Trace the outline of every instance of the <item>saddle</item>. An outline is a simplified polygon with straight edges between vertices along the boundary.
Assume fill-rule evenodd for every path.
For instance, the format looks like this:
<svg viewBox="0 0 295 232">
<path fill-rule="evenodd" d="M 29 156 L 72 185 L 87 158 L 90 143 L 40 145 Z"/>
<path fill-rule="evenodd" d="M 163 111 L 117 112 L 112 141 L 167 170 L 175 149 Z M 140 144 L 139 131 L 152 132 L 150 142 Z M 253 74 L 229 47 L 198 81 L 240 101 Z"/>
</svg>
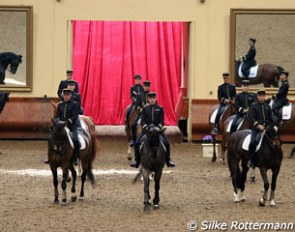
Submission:
<svg viewBox="0 0 295 232">
<path fill-rule="evenodd" d="M 239 118 L 236 123 L 236 124 L 237 125 L 233 125 L 234 118 L 232 118 L 229 122 L 228 127 L 227 125 L 226 132 L 228 133 L 232 133 L 238 131 L 239 131 L 239 130 L 243 123 L 245 119 L 244 117 L 239 117 Z M 237 128 L 234 130 L 233 126 L 234 128 L 234 126 Z"/>
<path fill-rule="evenodd" d="M 256 65 L 251 67 L 250 69 L 249 76 L 247 77 L 251 78 L 255 78 L 257 75 L 257 73 L 259 65 L 258 64 Z M 244 63 L 242 62 L 239 67 L 238 73 L 240 78 L 243 78 L 244 76 L 242 72 L 242 66 Z"/>
<path fill-rule="evenodd" d="M 245 138 L 242 145 L 243 150 L 247 151 L 251 150 L 250 149 L 251 136 L 255 136 L 254 135 L 251 131 L 252 130 L 249 130 L 250 132 Z M 255 152 L 256 152 L 260 149 L 262 142 L 262 140 L 264 136 L 266 131 L 264 130 L 261 134 L 259 142 L 257 140 L 256 143 L 258 142 L 257 146 L 256 147 Z"/>
<path fill-rule="evenodd" d="M 218 108 L 220 107 L 217 107 L 213 112 L 210 118 L 210 123 L 212 124 L 219 123 L 217 122 L 216 121 L 217 114 L 218 112 Z M 221 119 L 224 112 L 228 106 L 222 106 L 221 113 L 221 115 L 220 119 Z"/>
<path fill-rule="evenodd" d="M 86 143 L 89 143 L 89 141 L 88 137 L 89 131 L 87 126 L 83 120 L 80 120 L 81 127 L 77 128 L 79 143 L 80 141 L 80 150 L 84 150 L 86 147 Z M 72 133 L 68 127 L 65 127 L 66 132 L 71 146 L 74 150 L 74 144 L 72 138 Z"/>
<path fill-rule="evenodd" d="M 281 115 L 282 120 L 290 120 L 292 115 L 292 103 L 288 102 L 288 104 L 283 106 L 279 111 L 280 117 Z M 272 108 L 272 107 L 274 103 L 274 102 L 272 99 L 269 104 L 271 108 Z"/>
</svg>

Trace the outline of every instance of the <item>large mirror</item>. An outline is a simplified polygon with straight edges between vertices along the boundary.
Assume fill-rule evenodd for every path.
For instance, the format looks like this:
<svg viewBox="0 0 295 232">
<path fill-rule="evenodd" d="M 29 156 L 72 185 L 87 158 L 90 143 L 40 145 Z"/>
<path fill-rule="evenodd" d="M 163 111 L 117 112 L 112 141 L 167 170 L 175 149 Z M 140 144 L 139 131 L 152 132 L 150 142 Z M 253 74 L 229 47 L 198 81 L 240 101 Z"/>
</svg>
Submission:
<svg viewBox="0 0 295 232">
<path fill-rule="evenodd" d="M 32 91 L 32 28 L 33 8 L 30 6 L 0 6 L 0 34 L 1 38 L 0 49 L 0 91 L 4 91 L 8 92 L 15 91 Z"/>
<path fill-rule="evenodd" d="M 245 56 L 250 48 L 249 42 L 249 38 L 255 38 L 256 40 L 255 46 L 256 50 L 256 55 L 255 59 L 258 65 L 256 77 L 255 76 L 255 71 L 253 77 L 249 77 L 251 85 L 254 89 L 259 88 L 263 86 L 267 88 L 269 93 L 277 91 L 276 87 L 280 84 L 277 75 L 274 74 L 279 71 L 282 67 L 283 68 L 289 71 L 289 82 L 291 88 L 289 92 L 293 94 L 295 93 L 295 67 L 294 63 L 295 43 L 293 32 L 295 35 L 295 10 L 271 10 L 235 9 L 231 9 L 230 16 L 230 69 L 232 80 L 239 87 L 242 79 L 238 76 L 239 68 L 239 58 Z"/>
</svg>

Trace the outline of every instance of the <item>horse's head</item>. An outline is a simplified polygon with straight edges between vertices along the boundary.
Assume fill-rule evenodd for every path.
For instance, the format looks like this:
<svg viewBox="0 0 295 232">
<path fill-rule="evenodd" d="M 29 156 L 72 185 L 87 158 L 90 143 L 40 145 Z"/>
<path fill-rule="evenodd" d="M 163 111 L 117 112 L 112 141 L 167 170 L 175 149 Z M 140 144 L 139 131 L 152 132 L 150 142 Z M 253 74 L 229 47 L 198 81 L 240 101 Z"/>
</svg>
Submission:
<svg viewBox="0 0 295 232">
<path fill-rule="evenodd" d="M 148 126 L 147 129 L 147 134 L 146 132 L 147 138 L 147 142 L 150 149 L 152 153 L 152 155 L 156 156 L 160 145 L 160 137 L 162 133 L 167 129 L 165 128 L 161 128 L 157 127 L 152 124 L 153 125 Z"/>
<path fill-rule="evenodd" d="M 278 147 L 282 144 L 281 143 L 279 135 L 279 123 L 277 119 L 273 119 L 274 123 L 271 125 L 266 125 L 266 137 L 272 142 L 270 143 L 274 145 L 274 146 Z"/>
<path fill-rule="evenodd" d="M 59 144 L 63 142 L 66 136 L 66 129 L 65 131 L 66 122 L 62 121 L 61 121 L 58 119 L 54 119 L 51 126 L 50 130 L 51 134 L 51 137 L 54 143 Z"/>
<path fill-rule="evenodd" d="M 22 55 L 16 55 L 12 57 L 10 65 L 10 72 L 13 74 L 15 74 L 17 71 L 19 65 L 22 61 Z"/>
</svg>

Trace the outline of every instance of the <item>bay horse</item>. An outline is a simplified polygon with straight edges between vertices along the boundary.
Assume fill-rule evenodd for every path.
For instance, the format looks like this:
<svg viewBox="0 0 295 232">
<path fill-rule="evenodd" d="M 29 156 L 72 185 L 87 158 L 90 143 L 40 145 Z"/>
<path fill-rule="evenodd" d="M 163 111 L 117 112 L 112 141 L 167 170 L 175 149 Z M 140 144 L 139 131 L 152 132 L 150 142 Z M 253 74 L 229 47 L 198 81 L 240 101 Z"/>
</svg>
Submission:
<svg viewBox="0 0 295 232">
<path fill-rule="evenodd" d="M 132 127 L 136 119 L 137 115 L 137 111 L 134 106 L 129 116 L 128 124 L 127 127 L 125 131 L 127 138 L 128 142 L 131 140 L 132 140 Z M 130 160 L 132 159 L 131 152 L 132 154 L 132 146 L 128 143 L 128 150 L 128 154 L 127 159 Z M 127 106 L 125 110 L 125 120 L 127 117 L 127 113 L 130 108 L 132 106 L 131 104 Z M 141 132 L 141 127 L 139 124 L 136 131 L 136 135 L 139 135 Z"/>
<path fill-rule="evenodd" d="M 76 179 L 77 174 L 72 162 L 74 150 L 66 130 L 66 123 L 62 121 L 55 119 L 52 123 L 50 131 L 50 135 L 48 149 L 48 155 L 50 167 L 53 175 L 54 193 L 54 203 L 57 204 L 59 203 L 58 197 L 59 197 L 58 187 L 57 168 L 61 166 L 62 172 L 62 181 L 61 185 L 63 193 L 62 199 L 62 203 L 64 206 L 67 202 L 66 187 L 66 181 L 68 174 L 68 170 L 70 170 L 72 174 L 72 186 L 71 191 L 73 195 L 72 198 L 72 202 L 77 200 L 75 187 Z M 80 201 L 84 199 L 84 184 L 86 180 L 87 175 L 93 187 L 94 187 L 95 181 L 94 176 L 92 170 L 92 164 L 95 158 L 97 149 L 96 144 L 96 140 L 94 132 L 95 131 L 93 121 L 90 117 L 84 116 L 80 116 L 87 126 L 87 129 L 79 129 L 79 133 L 83 138 L 85 142 L 85 148 L 80 151 L 80 156 L 82 168 L 80 197 Z"/>
<path fill-rule="evenodd" d="M 10 52 L 3 52 L 1 53 L 0 54 L 0 84 L 5 84 L 4 79 L 5 81 L 5 76 L 8 66 L 10 66 L 9 71 L 13 74 L 15 74 L 17 71 L 19 65 L 22 61 L 22 55 L 18 55 L 14 53 Z"/>
<path fill-rule="evenodd" d="M 253 78 L 249 78 L 250 83 L 248 84 L 253 85 L 259 84 L 263 83 L 264 87 L 269 87 L 273 86 L 274 87 L 278 87 L 279 85 L 279 78 L 280 72 L 284 69 L 281 67 L 276 65 L 270 64 L 263 64 L 258 66 L 257 76 Z M 242 81 L 243 79 L 239 77 L 238 71 L 240 66 L 241 62 L 237 60 L 235 60 L 235 84 L 237 87 L 241 87 Z"/>
<path fill-rule="evenodd" d="M 140 152 L 141 156 L 141 172 L 143 176 L 144 188 L 144 212 L 149 212 L 150 208 L 150 193 L 149 191 L 150 177 L 149 177 L 152 172 L 154 172 L 155 194 L 153 200 L 154 209 L 158 209 L 160 200 L 159 195 L 160 186 L 160 182 L 165 164 L 166 154 L 166 149 L 161 141 L 160 135 L 167 129 L 165 128 L 160 129 L 152 125 L 147 128 L 147 132 L 144 136 L 142 140 L 143 142 L 141 146 Z"/>
<path fill-rule="evenodd" d="M 268 126 L 262 134 L 262 139 L 260 148 L 257 152 L 259 159 L 257 166 L 260 170 L 261 175 L 264 183 L 264 192 L 262 197 L 260 198 L 259 203 L 260 206 L 264 206 L 266 202 L 269 188 L 269 183 L 267 175 L 267 171 L 270 169 L 272 173 L 271 192 L 269 200 L 271 206 L 275 206 L 275 194 L 277 178 L 280 171 L 281 164 L 283 157 L 283 153 L 281 148 L 279 139 L 277 135 L 277 130 L 276 126 Z M 248 168 L 247 164 L 250 159 L 249 151 L 243 150 L 243 145 L 244 139 L 252 132 L 249 130 L 243 130 L 236 132 L 231 135 L 228 144 L 228 165 L 230 172 L 232 180 L 232 184 L 234 189 L 234 202 L 245 201 L 244 190 L 245 192 L 245 183 L 247 176 Z M 240 162 L 242 168 L 240 170 Z"/>
<path fill-rule="evenodd" d="M 210 120 L 214 112 L 218 109 L 219 105 L 215 105 L 210 109 L 209 116 L 209 122 L 211 129 L 211 134 L 213 146 L 213 156 L 211 161 L 214 162 L 215 162 L 217 158 L 216 153 L 216 137 L 218 133 L 220 133 L 222 134 L 224 130 L 224 123 L 227 118 L 236 113 L 235 105 L 233 101 L 231 101 L 225 108 L 220 118 L 218 129 L 216 124 L 210 122 Z"/>
</svg>

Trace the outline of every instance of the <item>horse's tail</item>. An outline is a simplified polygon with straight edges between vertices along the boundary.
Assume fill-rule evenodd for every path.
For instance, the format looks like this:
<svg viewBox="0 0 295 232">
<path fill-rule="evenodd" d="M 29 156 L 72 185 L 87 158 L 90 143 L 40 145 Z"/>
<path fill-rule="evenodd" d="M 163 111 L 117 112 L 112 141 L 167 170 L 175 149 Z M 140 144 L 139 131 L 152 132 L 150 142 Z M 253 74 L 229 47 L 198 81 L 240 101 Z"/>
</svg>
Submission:
<svg viewBox="0 0 295 232">
<path fill-rule="evenodd" d="M 92 117 L 87 117 L 89 118 L 91 122 L 89 130 L 91 139 L 91 152 L 90 156 L 88 160 L 89 160 L 88 166 L 89 166 L 88 170 L 87 175 L 93 187 L 95 187 L 95 180 L 92 169 L 93 168 L 92 164 L 95 159 L 97 154 L 99 150 L 99 143 L 97 137 L 96 139 L 95 130 L 95 126 L 94 121 Z"/>
</svg>

